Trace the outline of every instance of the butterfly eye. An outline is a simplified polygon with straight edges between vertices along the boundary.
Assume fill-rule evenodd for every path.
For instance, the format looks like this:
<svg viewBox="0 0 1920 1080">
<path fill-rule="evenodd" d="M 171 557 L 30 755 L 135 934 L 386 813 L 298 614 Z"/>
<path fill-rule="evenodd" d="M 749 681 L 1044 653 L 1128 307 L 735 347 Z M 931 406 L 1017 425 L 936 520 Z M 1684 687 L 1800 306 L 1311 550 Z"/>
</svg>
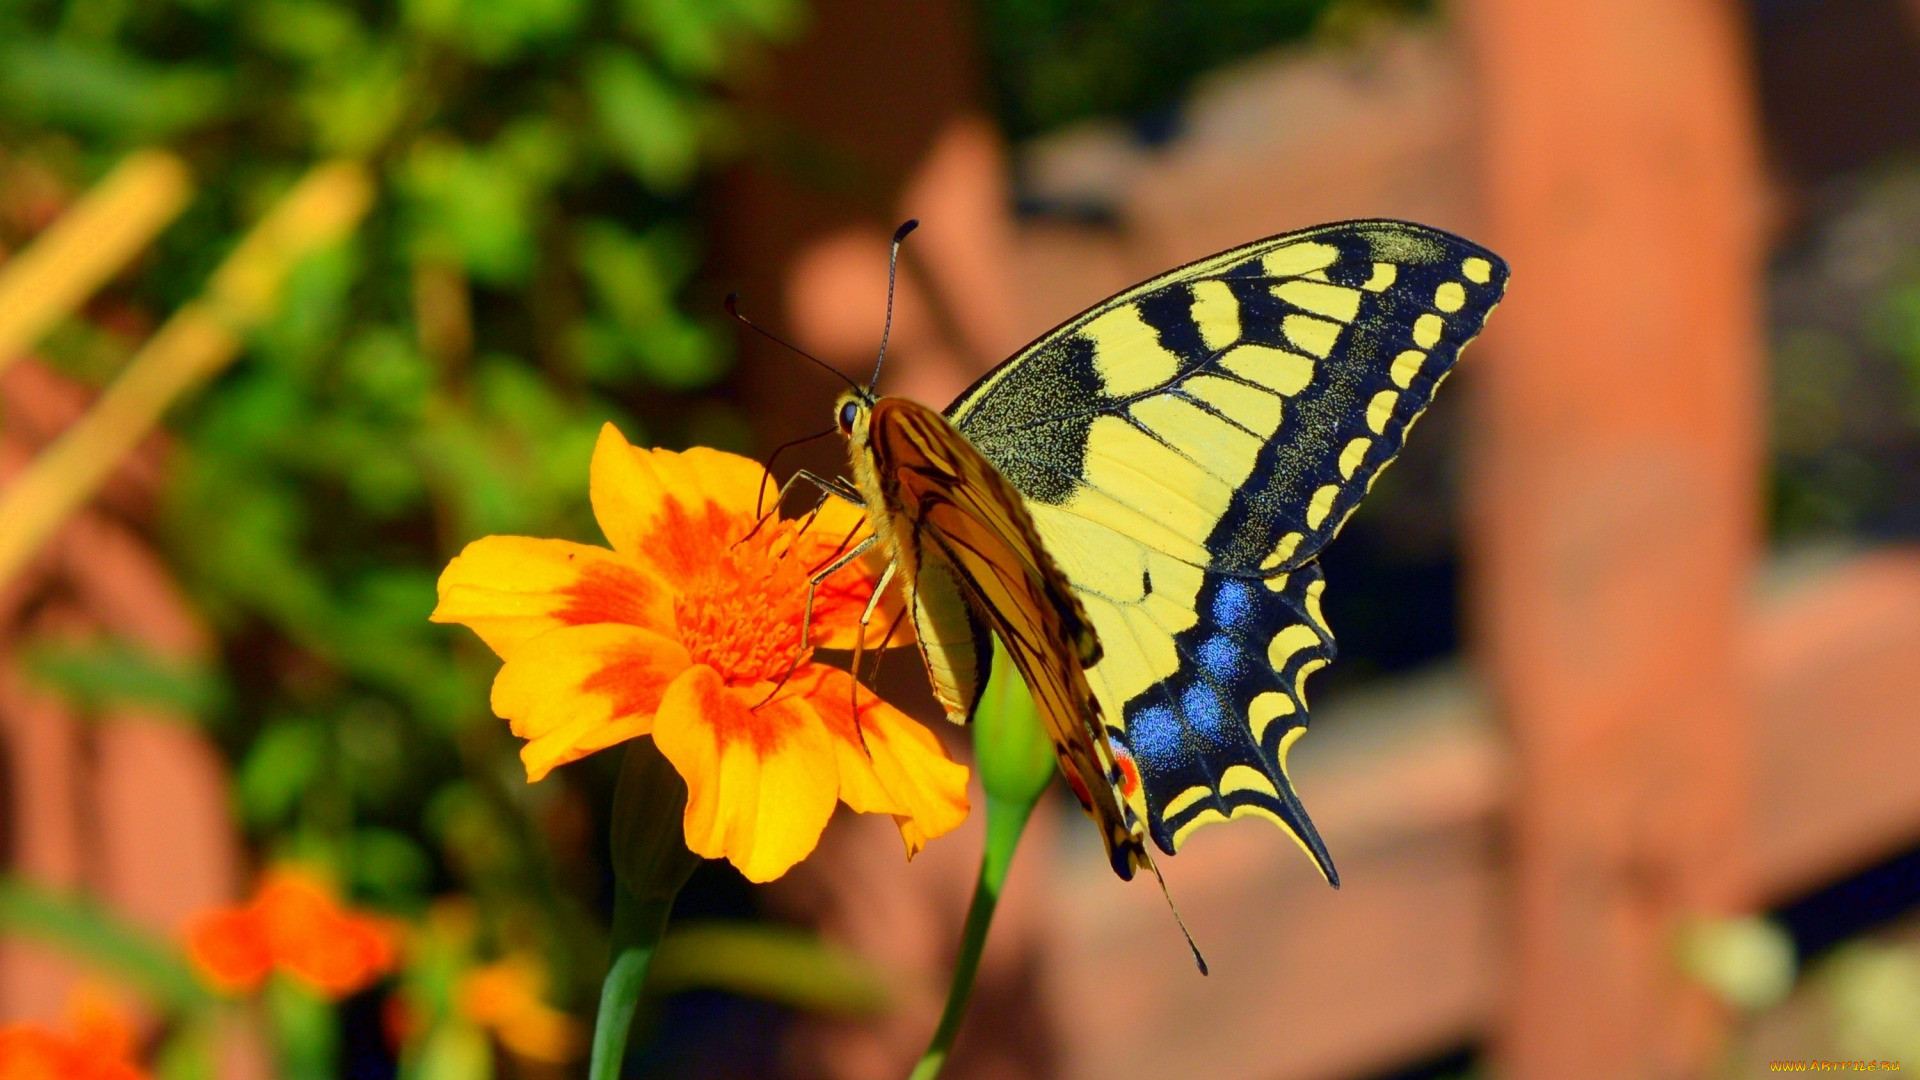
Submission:
<svg viewBox="0 0 1920 1080">
<path fill-rule="evenodd" d="M 841 407 L 838 418 L 838 422 L 843 433 L 851 433 L 858 410 L 857 404 L 852 401 L 848 401 Z"/>
</svg>

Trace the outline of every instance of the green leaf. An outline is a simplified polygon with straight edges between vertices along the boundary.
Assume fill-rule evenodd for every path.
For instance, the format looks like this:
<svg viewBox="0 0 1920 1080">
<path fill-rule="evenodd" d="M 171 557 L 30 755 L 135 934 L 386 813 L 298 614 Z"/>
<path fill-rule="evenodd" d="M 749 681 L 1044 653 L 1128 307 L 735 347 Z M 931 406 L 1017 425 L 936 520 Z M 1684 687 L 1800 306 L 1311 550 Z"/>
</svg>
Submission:
<svg viewBox="0 0 1920 1080">
<path fill-rule="evenodd" d="M 330 155 L 363 156 L 373 153 L 399 125 L 412 101 L 406 57 L 396 45 L 381 48 L 347 51 L 327 67 L 325 74 L 309 85 L 299 99 L 302 111 L 313 129 L 319 150 Z"/>
<path fill-rule="evenodd" d="M 340 1034 L 337 1016 L 331 1004 L 304 985 L 285 977 L 276 976 L 268 980 L 264 995 L 264 1003 L 275 1033 L 280 1068 L 277 1074 L 284 1080 L 334 1080 L 340 1075 L 338 1065 Z"/>
<path fill-rule="evenodd" d="M 660 227 L 638 237 L 610 222 L 596 221 L 583 228 L 577 251 L 578 263 L 613 325 L 586 323 L 579 328 L 578 344 L 591 374 L 607 382 L 624 381 L 637 369 L 651 382 L 672 389 L 690 389 L 710 384 L 724 372 L 723 354 L 715 337 L 702 326 L 682 316 L 672 302 L 693 264 L 688 244 L 680 233 Z"/>
<path fill-rule="evenodd" d="M 110 705 L 156 706 L 179 715 L 204 719 L 222 708 L 226 690 L 214 673 L 201 664 L 166 659 L 134 643 L 111 639 L 84 643 L 36 642 L 22 652 L 29 677 L 63 694 L 84 709 L 93 710 Z"/>
<path fill-rule="evenodd" d="M 697 110 L 668 82 L 631 52 L 611 49 L 596 53 L 586 64 L 586 86 L 603 136 L 612 155 L 646 186 L 664 194 L 678 192 L 692 179 L 698 159 L 699 127 Z"/>
<path fill-rule="evenodd" d="M 694 5 L 674 0 L 626 0 L 623 6 L 626 24 L 636 33 L 646 38 L 656 49 L 666 66 L 677 74 L 708 77 L 718 69 L 724 57 L 722 35 L 725 28 L 714 16 L 724 12 L 722 5 Z"/>
<path fill-rule="evenodd" d="M 219 1048 L 217 1022 L 209 1018 L 189 1022 L 166 1034 L 154 1054 L 154 1074 L 162 1080 L 219 1080 L 218 1062 Z"/>
<path fill-rule="evenodd" d="M 646 40 L 659 55 L 666 67 L 676 75 L 700 78 L 712 77 L 721 73 L 733 45 L 749 33 L 778 40 L 789 35 L 798 27 L 803 9 L 791 0 L 708 0 L 702 3 L 688 3 L 683 0 L 625 0 L 622 6 L 623 22 L 632 32 Z"/>
<path fill-rule="evenodd" d="M 892 996 L 882 974 L 868 961 L 805 930 L 759 923 L 709 921 L 679 924 L 666 935 L 654 960 L 647 992 L 658 996 L 698 989 L 723 990 L 813 1012 L 852 1018 L 875 1016 L 891 1008 Z"/>
<path fill-rule="evenodd" d="M 226 78 L 216 71 L 184 63 L 153 64 L 106 47 L 80 43 L 62 38 L 20 38 L 0 44 L 0 96 L 8 106 L 47 126 L 65 127 L 130 143 L 163 140 L 212 119 L 226 106 L 229 88 Z"/>
<path fill-rule="evenodd" d="M 379 323 L 363 326 L 341 352 L 339 368 L 342 389 L 355 406 L 372 414 L 372 418 L 392 426 L 417 423 L 424 420 L 437 386 L 437 374 L 431 362 L 422 354 L 408 334 L 389 324 Z"/>
<path fill-rule="evenodd" d="M 464 48 L 483 63 L 498 64 L 513 59 L 531 47 L 566 36 L 576 27 L 585 9 L 584 0 L 404 0 L 400 7 L 407 22 L 419 30 Z"/>
<path fill-rule="evenodd" d="M 255 827 L 269 826 L 286 820 L 298 801 L 320 774 L 327 750 L 327 738 L 320 726 L 310 721 L 282 720 L 268 726 L 255 741 L 241 762 L 237 777 L 236 792 L 243 818 Z"/>
<path fill-rule="evenodd" d="M 403 833 L 386 829 L 360 829 L 355 832 L 351 847 L 351 882 L 355 891 L 388 908 L 409 908 L 426 894 L 431 883 L 432 869 L 429 857 L 421 847 Z"/>
<path fill-rule="evenodd" d="M 429 139 L 416 143 L 401 172 L 403 192 L 408 196 L 414 246 L 426 258 L 451 258 L 462 263 L 475 278 L 492 284 L 511 285 L 522 283 L 533 266 L 535 224 L 530 190 L 525 177 L 508 162 L 443 139 Z"/>
<path fill-rule="evenodd" d="M 239 10 L 250 39 L 273 53 L 312 64 L 320 64 L 357 50 L 365 44 L 366 34 L 354 12 L 347 8 L 320 0 L 253 0 Z"/>
<path fill-rule="evenodd" d="M 534 115 L 515 117 L 501 132 L 490 149 L 498 162 L 518 173 L 534 188 L 544 190 L 567 176 L 574 166 L 574 139 L 568 128 L 551 117 Z"/>
<path fill-rule="evenodd" d="M 490 1080 L 494 1075 L 492 1046 L 485 1032 L 470 1023 L 446 1022 L 436 1026 L 424 1041 L 414 1068 L 410 1075 L 415 1080 Z"/>
<path fill-rule="evenodd" d="M 299 371 L 315 371 L 329 351 L 328 347 L 348 317 L 350 291 L 363 272 L 355 246 L 350 242 L 308 255 L 292 267 L 283 286 L 283 305 L 274 316 L 250 334 L 251 344 L 277 362 Z"/>
<path fill-rule="evenodd" d="M 59 894 L 15 877 L 0 877 L 0 926 L 12 934 L 49 944 L 128 983 L 163 1009 L 179 1014 L 203 1012 L 214 1006 L 215 999 L 203 988 L 179 951 L 124 922 L 86 896 Z"/>
</svg>

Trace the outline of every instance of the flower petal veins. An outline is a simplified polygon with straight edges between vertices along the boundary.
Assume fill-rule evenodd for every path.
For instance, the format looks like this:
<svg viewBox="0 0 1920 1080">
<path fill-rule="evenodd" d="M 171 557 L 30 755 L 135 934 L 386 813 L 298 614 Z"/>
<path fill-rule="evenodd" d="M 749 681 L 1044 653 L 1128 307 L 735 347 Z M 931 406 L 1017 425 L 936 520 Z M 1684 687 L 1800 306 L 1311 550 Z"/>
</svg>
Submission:
<svg viewBox="0 0 1920 1080">
<path fill-rule="evenodd" d="M 684 823 L 689 850 L 708 858 L 727 857 L 750 881 L 765 882 L 778 877 L 812 850 L 831 815 L 839 795 L 832 743 L 813 708 L 803 699 L 784 693 L 754 709 L 769 687 L 730 689 L 710 669 L 696 668 L 670 688 L 656 722 L 654 736 L 660 750 L 687 782 L 689 794 Z"/>
<path fill-rule="evenodd" d="M 693 664 L 686 647 L 666 636 L 636 626 L 606 623 L 562 628 L 538 636 L 518 647 L 503 665 L 492 687 L 493 712 L 510 722 L 514 734 L 529 740 L 520 753 L 530 781 L 540 780 L 555 767 L 652 730 L 654 716 L 670 683 Z"/>
<path fill-rule="evenodd" d="M 568 626 L 613 622 L 666 630 L 672 627 L 672 590 L 667 584 L 635 562 L 605 549 L 566 541 L 495 535 L 472 542 L 444 571 L 439 582 L 440 601 L 431 617 L 436 622 L 466 624 L 503 658 L 515 648 L 542 633 Z"/>
<path fill-rule="evenodd" d="M 859 688 L 857 728 L 851 675 L 824 665 L 808 665 L 789 685 L 806 696 L 834 737 L 842 800 L 856 811 L 892 814 L 900 830 L 910 859 L 929 841 L 958 827 L 969 810 L 966 789 L 967 767 L 951 761 L 935 735 L 863 686 Z"/>
<path fill-rule="evenodd" d="M 603 428 L 590 465 L 590 495 L 596 519 L 614 550 L 656 568 L 668 581 L 710 563 L 716 548 L 737 541 L 756 518 L 755 500 L 764 486 L 764 511 L 772 509 L 776 487 L 759 464 L 743 457 L 700 447 L 677 453 L 632 447 L 610 423 Z"/>
</svg>

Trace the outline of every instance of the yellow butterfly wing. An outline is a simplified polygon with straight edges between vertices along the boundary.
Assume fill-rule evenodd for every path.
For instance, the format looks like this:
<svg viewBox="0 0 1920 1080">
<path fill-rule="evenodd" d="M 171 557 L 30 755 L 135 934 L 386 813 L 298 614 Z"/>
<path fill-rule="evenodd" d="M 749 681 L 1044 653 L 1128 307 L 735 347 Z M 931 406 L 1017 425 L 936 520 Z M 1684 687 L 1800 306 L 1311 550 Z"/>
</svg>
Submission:
<svg viewBox="0 0 1920 1080">
<path fill-rule="evenodd" d="M 1334 657 L 1334 644 L 1319 607 L 1323 581 L 1315 557 L 1357 505 L 1503 293 L 1507 266 L 1491 252 L 1444 232 L 1397 221 L 1358 221 L 1325 226 L 1255 242 L 1168 272 L 1078 315 L 988 373 L 945 412 L 957 430 L 1023 498 L 1046 551 L 1058 562 L 1105 652 L 1087 673 L 1123 776 L 1137 770 L 1141 784 L 1121 792 L 1161 848 L 1172 854 L 1197 827 L 1246 815 L 1266 818 L 1291 833 L 1335 884 L 1333 864 L 1286 775 L 1286 754 L 1307 723 L 1305 680 Z"/>
</svg>

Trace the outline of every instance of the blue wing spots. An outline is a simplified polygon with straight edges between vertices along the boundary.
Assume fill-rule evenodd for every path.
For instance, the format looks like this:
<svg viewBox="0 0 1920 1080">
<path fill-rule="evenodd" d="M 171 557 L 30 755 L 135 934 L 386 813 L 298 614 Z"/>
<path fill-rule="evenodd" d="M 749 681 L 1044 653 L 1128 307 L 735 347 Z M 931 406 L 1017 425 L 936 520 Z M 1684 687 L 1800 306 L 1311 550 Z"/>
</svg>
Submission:
<svg viewBox="0 0 1920 1080">
<path fill-rule="evenodd" d="M 1300 649 L 1281 672 L 1271 669 L 1265 643 L 1284 627 L 1309 623 L 1307 595 L 1322 578 L 1318 562 L 1307 562 L 1277 591 L 1238 576 L 1208 574 L 1196 601 L 1200 622 L 1173 636 L 1181 664 L 1174 675 L 1146 689 L 1123 707 L 1124 731 L 1115 730 L 1116 742 L 1131 745 L 1146 797 L 1148 831 L 1161 848 L 1171 854 L 1177 837 L 1199 816 L 1211 812 L 1226 818 L 1251 806 L 1276 817 L 1300 839 L 1331 880 L 1337 880 L 1321 839 L 1297 798 L 1276 756 L 1287 732 L 1305 725 L 1307 711 L 1291 690 L 1299 668 L 1308 661 L 1330 661 L 1335 649 L 1323 632 L 1318 642 Z M 1266 716 L 1264 745 L 1254 739 L 1250 713 L 1263 695 L 1282 695 L 1295 705 L 1278 716 Z M 1273 795 L 1243 784 L 1224 792 L 1220 786 L 1229 769 L 1248 767 L 1270 779 Z M 1185 798 L 1195 790 L 1212 793 L 1207 798 Z"/>
<path fill-rule="evenodd" d="M 1211 610 L 1214 620 L 1230 630 L 1245 630 L 1251 626 L 1255 617 L 1256 588 L 1247 582 L 1226 578 L 1219 583 L 1212 604 Z"/>
<path fill-rule="evenodd" d="M 1180 693 L 1181 712 L 1188 723 L 1216 740 L 1222 733 L 1225 709 L 1219 694 L 1207 683 L 1196 680 L 1185 687 Z"/>
<path fill-rule="evenodd" d="M 1181 726 L 1172 708 L 1166 705 L 1154 705 L 1135 710 L 1127 717 L 1126 740 L 1137 759 L 1169 768 L 1181 757 Z"/>
<path fill-rule="evenodd" d="M 1196 650 L 1197 657 L 1208 674 L 1218 681 L 1229 684 L 1236 681 L 1246 664 L 1246 651 L 1226 634 L 1215 634 L 1206 639 Z"/>
</svg>

